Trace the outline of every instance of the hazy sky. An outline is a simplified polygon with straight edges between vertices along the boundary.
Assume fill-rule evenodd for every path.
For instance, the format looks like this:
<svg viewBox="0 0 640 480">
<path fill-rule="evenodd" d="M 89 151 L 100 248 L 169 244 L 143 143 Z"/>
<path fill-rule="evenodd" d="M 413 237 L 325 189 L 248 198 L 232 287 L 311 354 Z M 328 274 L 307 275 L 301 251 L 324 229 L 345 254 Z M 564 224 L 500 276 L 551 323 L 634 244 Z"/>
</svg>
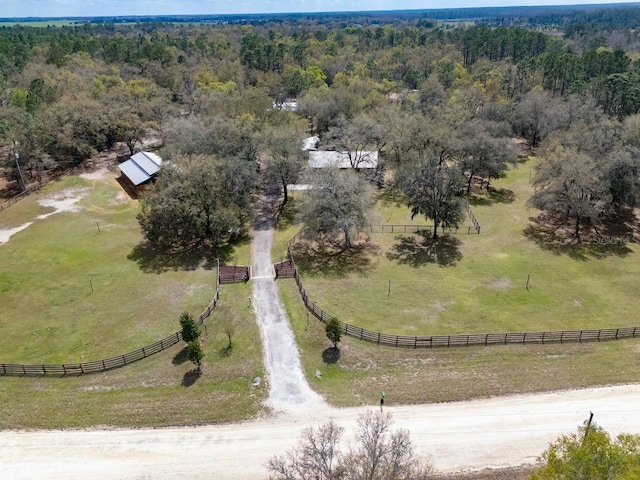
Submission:
<svg viewBox="0 0 640 480">
<path fill-rule="evenodd" d="M 576 4 L 632 3 L 639 0 L 628 1 L 586 0 L 564 1 L 542 0 L 480 0 L 476 1 L 462 0 L 0 0 L 0 17 L 32 17 L 83 16 L 150 15 L 159 14 L 207 14 L 252 13 L 309 12 L 415 9 L 469 7 L 490 6 Z"/>
</svg>

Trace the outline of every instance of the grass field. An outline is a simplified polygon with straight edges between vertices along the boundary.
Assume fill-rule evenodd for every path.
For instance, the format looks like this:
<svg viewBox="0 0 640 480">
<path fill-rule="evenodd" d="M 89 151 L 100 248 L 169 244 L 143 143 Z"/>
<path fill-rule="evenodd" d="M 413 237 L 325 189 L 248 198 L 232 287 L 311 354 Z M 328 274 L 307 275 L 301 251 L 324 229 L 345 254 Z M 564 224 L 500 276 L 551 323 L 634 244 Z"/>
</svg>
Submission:
<svg viewBox="0 0 640 480">
<path fill-rule="evenodd" d="M 179 313 L 185 309 L 198 315 L 212 299 L 215 289 L 215 269 L 159 262 L 135 250 L 142 237 L 135 216 L 138 204 L 124 196 L 115 181 L 93 180 L 72 176 L 53 184 L 0 213 L 0 232 L 33 221 L 31 225 L 0 245 L 0 329 L 0 362 L 59 362 L 87 360 L 119 354 L 142 346 L 177 330 Z M 60 428 L 108 425 L 125 427 L 197 424 L 234 421 L 250 418 L 263 410 L 262 403 L 267 394 L 265 387 L 253 388 L 252 383 L 256 376 L 264 377 L 259 328 L 246 301 L 250 293 L 250 284 L 222 285 L 218 306 L 207 322 L 202 337 L 205 356 L 201 374 L 195 373 L 182 343 L 127 367 L 100 374 L 77 377 L 52 377 L 34 378 L 0 377 L 0 428 Z M 62 191 L 69 197 L 85 195 L 75 203 L 81 210 L 57 213 L 41 220 L 35 217 L 54 211 L 39 204 L 38 200 L 62 198 Z M 239 263 L 247 263 L 250 257 L 249 245 L 245 241 L 228 254 Z M 224 324 L 230 320 L 234 323 L 233 346 L 229 351 Z M 95 290 L 91 294 L 89 277 Z"/>
<path fill-rule="evenodd" d="M 636 258 L 638 246 L 564 245 L 551 248 L 524 234 L 529 222 L 538 212 L 526 208 L 532 160 L 522 164 L 502 180 L 494 182 L 494 194 L 475 198 L 473 208 L 482 226 L 482 235 L 460 236 L 455 261 L 439 263 L 418 246 L 421 239 L 404 245 L 406 262 L 386 257 L 400 241 L 393 235 L 374 236 L 377 248 L 368 247 L 363 256 L 340 263 L 339 259 L 321 265 L 324 273 L 308 258 L 297 259 L 308 267 L 302 278 L 310 296 L 322 308 L 346 322 L 382 332 L 412 334 L 494 332 L 567 328 L 589 328 L 637 324 L 638 295 L 635 279 L 640 271 Z M 301 350 L 303 364 L 311 384 L 333 404 L 345 406 L 378 403 L 380 389 L 387 393 L 386 403 L 406 404 L 460 400 L 511 394 L 640 382 L 640 373 L 635 366 L 640 347 L 636 340 L 582 344 L 531 346 L 508 346 L 413 350 L 384 347 L 344 337 L 337 353 L 326 338 L 323 325 L 306 311 L 293 280 L 281 280 L 278 285 Z M 408 223 L 408 211 L 389 198 L 378 204 L 382 216 L 388 223 Z M 286 223 L 276 234 L 273 257 L 281 256 L 298 227 Z M 529 292 L 524 288 L 528 273 L 532 273 Z M 389 278 L 392 282 L 391 295 L 387 298 Z"/>
<path fill-rule="evenodd" d="M 71 176 L 48 186 L 0 213 L 0 230 L 12 229 L 34 222 L 0 246 L 0 330 L 0 361 L 7 363 L 67 363 L 95 360 L 128 352 L 154 342 L 177 330 L 179 314 L 185 310 L 198 315 L 215 295 L 216 269 L 197 267 L 164 269 L 136 249 L 142 239 L 136 216 L 138 204 L 124 196 L 116 181 L 97 181 Z M 39 202 L 55 199 L 64 203 L 63 196 L 78 198 L 76 211 L 65 211 L 40 219 L 35 216 L 51 213 L 54 208 L 42 206 Z"/>
<path fill-rule="evenodd" d="M 251 385 L 256 376 L 264 377 L 259 331 L 251 310 L 246 306 L 246 299 L 250 294 L 250 284 L 222 285 L 219 305 L 207 322 L 207 334 L 202 333 L 203 347 L 205 354 L 201 375 L 194 374 L 192 365 L 187 359 L 183 343 L 127 367 L 100 374 L 77 377 L 54 377 L 34 378 L 0 377 L 0 429 L 17 428 L 68 428 L 98 426 L 133 427 L 206 424 L 235 421 L 251 418 L 263 409 L 262 403 L 268 392 L 264 385 L 256 388 Z M 227 340 L 220 323 L 230 317 L 234 317 L 235 331 L 232 351 L 226 352 Z"/>
<path fill-rule="evenodd" d="M 371 330 L 394 334 L 418 335 L 602 328 L 637 325 L 636 313 L 640 308 L 640 263 L 638 259 L 639 246 L 635 243 L 608 245 L 590 243 L 559 245 L 546 243 L 529 219 L 540 213 L 525 206 L 531 191 L 529 176 L 535 160 L 530 160 L 511 171 L 506 178 L 493 183 L 494 191 L 470 199 L 482 229 L 481 235 L 456 235 L 440 242 L 435 255 L 423 237 L 416 235 L 372 234 L 368 245 L 357 251 L 326 258 L 308 251 L 296 259 L 311 298 L 326 311 L 346 322 Z M 390 223 L 411 223 L 408 209 L 390 199 L 382 199 L 379 208 L 382 218 Z M 287 245 L 284 237 L 293 235 L 294 228 L 281 231 L 274 246 L 282 250 Z M 426 223 L 423 218 L 413 223 Z M 529 289 L 525 288 L 530 274 Z"/>
</svg>

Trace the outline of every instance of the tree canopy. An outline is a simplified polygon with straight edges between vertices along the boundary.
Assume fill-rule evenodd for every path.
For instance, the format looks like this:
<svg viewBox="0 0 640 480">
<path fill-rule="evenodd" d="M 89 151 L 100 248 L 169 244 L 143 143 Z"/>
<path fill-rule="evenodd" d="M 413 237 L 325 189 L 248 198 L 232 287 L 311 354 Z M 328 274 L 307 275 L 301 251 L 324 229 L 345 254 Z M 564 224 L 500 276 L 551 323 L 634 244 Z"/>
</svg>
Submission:
<svg viewBox="0 0 640 480">
<path fill-rule="evenodd" d="M 174 251 L 182 251 L 210 247 L 216 248 L 239 232 L 247 215 L 251 192 L 256 184 L 256 173 L 254 164 L 245 160 L 232 158 L 222 159 L 204 155 L 193 155 L 180 157 L 164 163 L 154 186 L 141 196 L 141 211 L 138 218 L 144 234 L 148 241 L 157 246 Z"/>
</svg>

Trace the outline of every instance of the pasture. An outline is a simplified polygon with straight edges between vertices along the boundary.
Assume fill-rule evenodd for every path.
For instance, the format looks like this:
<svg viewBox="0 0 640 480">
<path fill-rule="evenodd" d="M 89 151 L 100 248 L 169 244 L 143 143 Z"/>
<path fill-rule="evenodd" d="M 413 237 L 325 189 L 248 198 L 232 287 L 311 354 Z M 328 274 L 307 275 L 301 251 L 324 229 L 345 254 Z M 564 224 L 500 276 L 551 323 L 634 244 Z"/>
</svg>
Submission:
<svg viewBox="0 0 640 480">
<path fill-rule="evenodd" d="M 581 243 L 552 241 L 546 228 L 529 221 L 540 213 L 527 207 L 526 202 L 531 192 L 529 176 L 536 160 L 529 160 L 510 171 L 507 177 L 493 182 L 493 190 L 472 197 L 470 203 L 482 227 L 481 235 L 453 235 L 441 238 L 435 245 L 421 235 L 370 234 L 368 241 L 353 251 L 329 255 L 297 245 L 297 263 L 310 296 L 321 308 L 345 322 L 374 331 L 408 335 L 487 333 L 605 328 L 637 325 L 636 313 L 640 308 L 640 264 L 637 260 L 640 246 L 632 242 L 635 227 L 617 237 L 605 236 L 592 238 Z M 411 223 L 408 208 L 390 197 L 379 200 L 379 213 L 387 223 Z M 286 242 L 281 240 L 275 244 L 282 250 Z M 294 229 L 288 229 L 280 235 L 291 235 Z M 413 223 L 425 223 L 425 219 L 416 219 Z"/>
<path fill-rule="evenodd" d="M 0 276 L 0 329 L 1 362 L 48 363 L 93 360 L 139 348 L 179 329 L 178 318 L 183 309 L 199 315 L 215 294 L 216 269 L 195 262 L 165 263 L 137 248 L 142 239 L 136 218 L 137 203 L 124 196 L 115 181 L 109 178 L 71 176 L 53 184 L 0 213 L 0 231 L 6 232 L 33 222 L 0 245 L 0 260 L 3 266 Z M 108 425 L 125 427 L 193 424 L 223 422 L 249 418 L 261 411 L 266 388 L 252 386 L 253 378 L 264 375 L 258 326 L 247 303 L 251 284 L 226 285 L 221 289 L 219 302 L 202 333 L 202 342 L 205 355 L 201 372 L 195 372 L 182 343 L 127 367 L 100 374 L 75 377 L 0 377 L 0 428 L 54 428 Z M 232 259 L 245 262 L 249 257 L 249 246 L 245 243 L 228 252 Z M 234 324 L 233 347 L 229 350 L 224 324 L 230 321 Z M 51 214 L 55 209 L 42 203 L 65 209 L 43 219 L 36 216 Z"/>
<path fill-rule="evenodd" d="M 639 264 L 637 244 L 614 242 L 610 246 L 594 241 L 579 243 L 545 242 L 544 230 L 529 220 L 539 214 L 525 205 L 530 192 L 529 175 L 536 161 L 532 159 L 519 165 L 503 179 L 493 182 L 494 191 L 472 198 L 473 209 L 482 226 L 482 235 L 456 236 L 440 259 L 427 249 L 420 236 L 372 235 L 364 249 L 341 259 L 336 255 L 321 263 L 319 255 L 296 258 L 303 266 L 303 281 L 309 295 L 322 309 L 344 321 L 371 330 L 399 334 L 417 335 L 592 328 L 637 325 Z M 380 390 L 387 392 L 387 404 L 450 401 L 500 395 L 636 382 L 640 380 L 636 365 L 640 347 L 635 340 L 586 344 L 477 347 L 414 350 L 379 346 L 344 337 L 336 352 L 324 335 L 324 326 L 305 310 L 294 280 L 281 280 L 278 285 L 300 346 L 303 364 L 312 385 L 336 405 L 377 404 Z M 409 210 L 388 196 L 377 203 L 380 214 L 388 223 L 409 223 Z M 287 242 L 297 231 L 296 225 L 285 224 L 274 240 L 274 258 L 283 257 Z M 524 287 L 530 272 L 529 291 Z"/>
</svg>

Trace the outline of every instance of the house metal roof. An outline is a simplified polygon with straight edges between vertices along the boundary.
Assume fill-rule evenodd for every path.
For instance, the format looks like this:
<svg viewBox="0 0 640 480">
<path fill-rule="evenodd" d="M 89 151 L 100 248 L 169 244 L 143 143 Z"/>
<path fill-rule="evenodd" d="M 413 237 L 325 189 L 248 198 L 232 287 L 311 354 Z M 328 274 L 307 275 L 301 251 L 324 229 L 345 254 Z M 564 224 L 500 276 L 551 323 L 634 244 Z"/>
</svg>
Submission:
<svg viewBox="0 0 640 480">
<path fill-rule="evenodd" d="M 309 151 L 309 168 L 321 168 L 334 167 L 346 169 L 353 168 L 349 153 L 345 151 L 341 152 L 335 151 Z M 355 152 L 350 153 L 356 168 L 361 168 L 372 169 L 377 167 L 378 163 L 378 151 L 365 151 Z"/>
<path fill-rule="evenodd" d="M 153 175 L 159 171 L 162 160 L 158 155 L 150 152 L 138 152 L 128 160 L 119 165 L 119 168 L 126 177 L 136 186 L 146 182 L 151 179 Z"/>
</svg>

